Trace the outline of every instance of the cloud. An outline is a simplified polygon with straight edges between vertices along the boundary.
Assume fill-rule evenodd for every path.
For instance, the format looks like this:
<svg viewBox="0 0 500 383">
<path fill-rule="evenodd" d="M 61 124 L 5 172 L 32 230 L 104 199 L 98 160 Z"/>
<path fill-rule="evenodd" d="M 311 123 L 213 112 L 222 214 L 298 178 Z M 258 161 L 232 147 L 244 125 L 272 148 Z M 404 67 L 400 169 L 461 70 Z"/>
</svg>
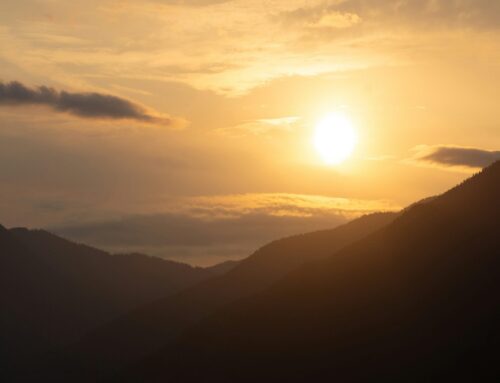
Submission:
<svg viewBox="0 0 500 383">
<path fill-rule="evenodd" d="M 389 13 L 394 19 L 402 17 L 405 21 L 413 21 L 419 23 L 430 24 L 441 27 L 444 25 L 483 28 L 491 28 L 498 29 L 500 20 L 500 4 L 498 1 L 482 0 L 428 0 L 424 1 L 418 0 L 409 0 L 402 2 L 397 2 L 386 0 L 378 2 L 382 11 Z M 351 0 L 346 3 L 346 7 L 351 2 L 354 6 L 362 4 L 366 5 L 369 2 L 358 0 Z M 368 11 L 371 8 L 366 7 Z"/>
<path fill-rule="evenodd" d="M 229 216 L 210 219 L 183 214 L 168 213 L 152 215 L 127 216 L 120 219 L 89 223 L 81 225 L 49 229 L 62 236 L 79 242 L 89 244 L 116 253 L 138 252 L 203 266 L 226 260 L 242 258 L 249 255 L 259 247 L 272 240 L 295 234 L 334 227 L 345 222 L 346 218 L 340 215 L 325 214 L 312 217 L 288 216 L 276 216 L 263 213 L 253 212 L 235 216 Z"/>
<path fill-rule="evenodd" d="M 116 252 L 138 251 L 182 261 L 203 264 L 246 256 L 267 242 L 285 236 L 334 227 L 350 218 L 375 211 L 397 210 L 395 206 L 383 201 L 359 200 L 310 195 L 278 193 L 261 193 L 257 194 L 246 194 L 186 197 L 176 200 L 170 201 L 169 211 L 158 214 L 131 215 L 120 218 L 56 227 L 51 230 L 65 237 Z"/>
<path fill-rule="evenodd" d="M 292 116 L 287 117 L 271 118 L 246 121 L 238 125 L 227 128 L 218 129 L 219 133 L 235 136 L 242 136 L 253 135 L 257 136 L 283 132 L 290 132 L 297 128 L 298 124 L 300 121 L 300 117 Z"/>
<path fill-rule="evenodd" d="M 414 148 L 416 155 L 409 162 L 419 165 L 428 165 L 449 168 L 465 168 L 470 170 L 483 168 L 500 159 L 500 151 L 493 151 L 475 148 L 454 146 L 450 145 L 441 145 L 433 146 L 421 145 Z"/>
<path fill-rule="evenodd" d="M 292 25 L 301 24 L 306 27 L 313 28 L 330 28 L 339 29 L 348 28 L 360 23 L 362 19 L 358 14 L 351 12 L 342 12 L 336 9 L 336 7 L 328 4 L 322 4 L 306 7 L 302 7 L 289 11 L 283 12 L 280 16 L 281 20 Z"/>
<path fill-rule="evenodd" d="M 164 4 L 169 5 L 190 6 L 207 6 L 212 5 L 229 2 L 233 0 L 153 0 L 153 1 Z"/>
<path fill-rule="evenodd" d="M 78 117 L 98 119 L 129 119 L 144 122 L 171 126 L 176 124 L 181 121 L 168 116 L 164 116 L 151 112 L 142 106 L 126 99 L 115 96 L 93 92 L 74 93 L 65 91 L 59 91 L 53 88 L 45 86 L 40 86 L 35 88 L 31 88 L 17 81 L 6 83 L 0 82 L 0 105 L 10 105 L 14 106 L 33 105 L 42 105 L 47 106 L 56 111 L 68 113 Z"/>
<path fill-rule="evenodd" d="M 396 24 L 403 24 L 417 26 L 425 25 L 438 27 L 449 26 L 485 28 L 497 29 L 500 25 L 500 2 L 488 0 L 407 0 L 403 1 L 383 0 L 344 0 L 346 1 L 325 2 L 311 6 L 301 7 L 291 11 L 284 12 L 282 16 L 285 20 L 296 23 L 301 22 L 311 25 L 317 24 L 329 19 L 336 21 L 330 26 L 343 27 L 352 26 L 366 20 L 370 25 L 377 24 L 383 24 L 389 21 Z"/>
<path fill-rule="evenodd" d="M 279 193 L 248 193 L 244 194 L 232 194 L 208 196 L 188 197 L 180 201 L 175 201 L 173 205 L 181 205 L 188 208 L 190 213 L 194 211 L 203 217 L 218 217 L 220 212 L 224 212 L 223 216 L 235 216 L 254 213 L 278 216 L 297 216 L 307 217 L 326 214 L 341 215 L 351 218 L 362 214 L 377 211 L 395 210 L 399 208 L 387 201 L 379 200 L 369 200 L 333 197 L 307 194 Z"/>
<path fill-rule="evenodd" d="M 357 24 L 361 22 L 361 18 L 357 14 L 353 13 L 330 12 L 321 16 L 317 22 L 313 25 L 318 27 L 339 28 L 348 28 Z"/>
<path fill-rule="evenodd" d="M 296 75 L 305 76 L 390 64 L 416 60 L 416 49 L 426 55 L 431 45 L 447 53 L 461 48 L 440 39 L 450 38 L 450 32 L 459 30 L 455 38 L 474 51 L 484 52 L 485 48 L 466 39 L 473 36 L 471 29 L 499 28 L 500 2 L 476 0 L 407 0 L 403 1 L 385 0 L 304 0 L 280 1 L 162 0 L 107 2 L 94 13 L 82 2 L 51 1 L 49 5 L 44 2 L 25 0 L 8 6 L 0 15 L 5 14 L 5 27 L 0 29 L 1 58 L 15 65 L 16 72 L 5 73 L 11 78 L 29 78 L 22 71 L 35 75 L 35 80 L 48 78 L 73 84 L 100 81 L 121 78 L 144 80 L 140 87 L 152 87 L 167 81 L 187 84 L 197 89 L 210 90 L 223 95 L 237 96 L 277 78 Z M 80 14 L 82 28 L 73 28 L 66 22 L 76 13 Z M 52 27 L 46 30 L 44 21 L 49 14 Z M 31 14 L 39 14 L 35 22 L 30 18 Z M 495 36 L 486 36 L 494 42 Z"/>
</svg>

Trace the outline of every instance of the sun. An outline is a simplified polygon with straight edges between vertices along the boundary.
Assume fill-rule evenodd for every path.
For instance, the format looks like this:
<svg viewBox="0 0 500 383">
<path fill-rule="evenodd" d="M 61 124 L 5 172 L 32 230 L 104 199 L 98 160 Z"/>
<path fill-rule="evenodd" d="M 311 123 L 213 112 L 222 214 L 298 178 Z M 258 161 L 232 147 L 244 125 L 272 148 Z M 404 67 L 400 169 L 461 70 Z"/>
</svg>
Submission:
<svg viewBox="0 0 500 383">
<path fill-rule="evenodd" d="M 337 165 L 345 161 L 352 153 L 357 143 L 357 134 L 350 119 L 344 113 L 336 112 L 327 115 L 318 122 L 315 128 L 313 142 L 316 150 L 326 164 Z"/>
</svg>

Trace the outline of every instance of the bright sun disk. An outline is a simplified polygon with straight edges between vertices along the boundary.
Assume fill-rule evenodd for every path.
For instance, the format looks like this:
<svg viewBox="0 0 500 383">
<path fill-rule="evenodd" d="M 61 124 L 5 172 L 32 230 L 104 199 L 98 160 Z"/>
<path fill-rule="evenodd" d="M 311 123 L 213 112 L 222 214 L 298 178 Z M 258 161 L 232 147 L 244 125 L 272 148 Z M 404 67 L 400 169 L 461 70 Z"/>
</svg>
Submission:
<svg viewBox="0 0 500 383">
<path fill-rule="evenodd" d="M 326 164 L 336 165 L 342 163 L 352 154 L 357 142 L 357 136 L 350 119 L 342 113 L 331 113 L 326 116 L 317 123 L 313 139 L 314 145 L 318 153 Z"/>
</svg>

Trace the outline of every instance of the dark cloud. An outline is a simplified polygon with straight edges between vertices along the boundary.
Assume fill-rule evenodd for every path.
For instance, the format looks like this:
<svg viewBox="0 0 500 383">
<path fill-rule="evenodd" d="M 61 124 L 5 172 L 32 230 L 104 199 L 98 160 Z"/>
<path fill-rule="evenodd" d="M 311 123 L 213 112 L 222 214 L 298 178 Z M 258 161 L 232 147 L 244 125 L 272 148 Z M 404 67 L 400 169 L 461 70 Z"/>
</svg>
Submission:
<svg viewBox="0 0 500 383">
<path fill-rule="evenodd" d="M 448 167 L 452 167 L 456 166 L 460 167 L 479 168 L 483 168 L 500 159 L 500 151 L 490 151 L 481 149 L 464 147 L 450 146 L 442 145 L 444 146 L 422 146 L 417 148 L 417 154 L 414 158 L 413 161 L 421 162 L 431 164 Z"/>
<path fill-rule="evenodd" d="M 171 125 L 175 122 L 172 118 L 154 115 L 142 106 L 120 97 L 93 92 L 83 93 L 74 93 L 63 91 L 59 91 L 53 88 L 45 86 L 41 86 L 34 88 L 30 88 L 19 82 L 15 81 L 7 83 L 0 82 L 0 105 L 43 105 L 48 106 L 57 111 L 69 113 L 83 118 L 126 119 L 131 119 L 144 122 Z"/>
</svg>

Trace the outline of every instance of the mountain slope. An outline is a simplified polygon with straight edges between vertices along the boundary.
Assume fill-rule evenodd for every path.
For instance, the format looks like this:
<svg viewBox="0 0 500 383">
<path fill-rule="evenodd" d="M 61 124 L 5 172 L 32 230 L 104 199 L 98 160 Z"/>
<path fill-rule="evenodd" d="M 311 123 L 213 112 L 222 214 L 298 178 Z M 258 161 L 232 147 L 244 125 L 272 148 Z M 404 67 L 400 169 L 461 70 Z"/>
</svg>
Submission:
<svg viewBox="0 0 500 383">
<path fill-rule="evenodd" d="M 447 381 L 460 378 L 475 381 L 490 381 L 499 377 L 498 359 L 500 355 L 500 224 L 500 161 L 450 191 L 424 204 L 419 204 L 406 211 L 390 225 L 340 251 L 334 256 L 299 269 L 263 293 L 229 306 L 189 330 L 179 341 L 144 361 L 142 365 L 120 377 L 121 381 L 161 382 L 170 380 L 178 382 L 204 381 L 316 381 L 335 380 L 343 382 L 380 381 Z"/>
<path fill-rule="evenodd" d="M 123 255 L 112 255 L 90 247 L 76 244 L 41 230 L 14 229 L 8 230 L 0 226 L 0 239 L 1 297 L 2 309 L 0 331 L 3 361 L 7 364 L 15 360 L 22 363 L 25 359 L 74 341 L 93 328 L 137 307 L 178 291 L 212 276 L 211 272 L 186 265 L 137 254 Z"/>
<path fill-rule="evenodd" d="M 74 243 L 42 230 L 13 229 L 9 231 L 29 249 L 42 259 L 54 270 L 61 275 L 86 289 L 91 289 L 99 296 L 112 298 L 106 305 L 112 305 L 122 310 L 124 306 L 128 309 L 144 303 L 145 299 L 152 301 L 164 296 L 169 293 L 178 291 L 188 286 L 197 283 L 213 274 L 200 268 L 195 268 L 188 265 L 141 254 L 127 254 L 113 255 L 91 247 Z"/>
<path fill-rule="evenodd" d="M 59 299 L 61 291 L 64 291 L 65 283 L 47 264 L 39 259 L 19 242 L 8 230 L 0 225 L 0 295 L 2 310 L 0 317 L 1 358 L 2 370 L 18 357 L 30 350 L 34 353 L 44 350 L 47 346 L 52 344 L 50 337 L 51 329 L 51 309 L 53 301 Z M 66 305 L 66 318 L 73 316 L 75 305 L 65 300 L 60 303 Z M 30 326 L 26 323 L 28 318 L 36 317 L 36 323 Z M 41 327 L 48 331 L 40 331 Z"/>
<path fill-rule="evenodd" d="M 214 275 L 222 275 L 233 269 L 238 265 L 240 261 L 234 260 L 228 260 L 205 268 Z"/>
<path fill-rule="evenodd" d="M 396 213 L 379 213 L 360 218 L 338 228 L 281 239 L 264 246 L 224 275 L 218 278 L 213 278 L 180 293 L 135 311 L 91 334 L 78 344 L 64 352 L 66 359 L 54 361 L 56 366 L 67 366 L 66 371 L 60 371 L 66 379 L 96 380 L 97 376 L 104 376 L 156 351 L 173 340 L 181 332 L 218 308 L 224 305 L 267 288 L 288 273 L 306 262 L 326 257 L 345 246 L 379 229 L 390 222 L 396 217 Z"/>
</svg>

